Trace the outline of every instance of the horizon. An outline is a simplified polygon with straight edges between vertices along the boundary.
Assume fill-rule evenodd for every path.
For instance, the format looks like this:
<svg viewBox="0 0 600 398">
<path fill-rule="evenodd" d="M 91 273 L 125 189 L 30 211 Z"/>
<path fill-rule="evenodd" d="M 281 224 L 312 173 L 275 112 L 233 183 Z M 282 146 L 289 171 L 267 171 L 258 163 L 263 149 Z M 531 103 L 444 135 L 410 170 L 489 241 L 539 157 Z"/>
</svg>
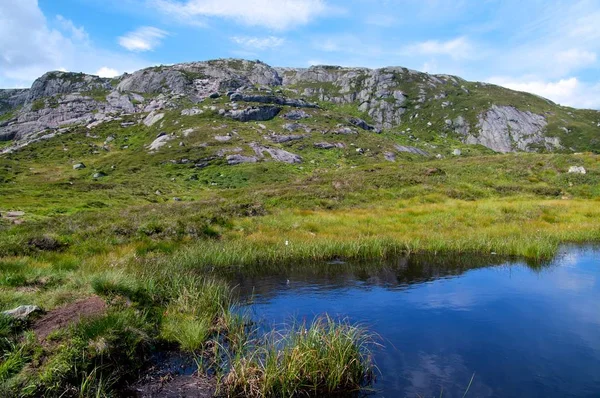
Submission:
<svg viewBox="0 0 600 398">
<path fill-rule="evenodd" d="M 454 75 L 466 80 L 493 84 L 547 98 L 558 104 L 580 108 L 600 109 L 600 63 L 597 56 L 600 45 L 600 4 L 593 1 L 535 0 L 522 5 L 515 0 L 478 2 L 467 0 L 390 1 L 358 0 L 343 2 L 336 0 L 287 0 L 274 6 L 270 0 L 241 1 L 237 0 L 67 0 L 60 2 L 24 0 L 14 4 L 0 0 L 0 84 L 1 88 L 29 88 L 35 79 L 50 71 L 57 70 L 113 77 L 148 67 L 223 58 L 258 59 L 270 66 L 304 68 L 316 65 L 329 65 L 375 69 L 392 66 L 403 67 L 427 73 Z"/>
</svg>

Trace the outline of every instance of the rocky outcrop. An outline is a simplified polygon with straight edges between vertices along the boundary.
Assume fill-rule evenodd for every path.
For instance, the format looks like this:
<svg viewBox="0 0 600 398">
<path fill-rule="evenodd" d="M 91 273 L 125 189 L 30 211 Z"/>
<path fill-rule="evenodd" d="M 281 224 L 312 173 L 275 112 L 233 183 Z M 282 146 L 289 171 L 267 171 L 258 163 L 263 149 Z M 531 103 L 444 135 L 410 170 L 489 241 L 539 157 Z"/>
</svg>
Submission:
<svg viewBox="0 0 600 398">
<path fill-rule="evenodd" d="M 276 148 L 266 147 L 256 143 L 251 143 L 250 146 L 254 151 L 258 157 L 263 158 L 264 156 L 264 152 L 266 152 L 270 155 L 273 160 L 281 162 L 293 164 L 302 162 L 302 158 L 298 155 L 289 152 L 281 149 Z"/>
<path fill-rule="evenodd" d="M 272 134 L 274 135 L 265 136 L 264 138 L 271 141 L 275 143 L 284 143 L 297 140 L 301 140 L 305 138 L 307 136 L 301 135 L 276 135 Z"/>
<path fill-rule="evenodd" d="M 399 85 L 400 80 L 408 77 L 411 72 L 407 69 L 399 68 L 368 69 L 364 68 L 347 68 L 324 66 L 315 66 L 307 69 L 301 69 L 281 68 L 277 69 L 283 77 L 283 84 L 301 87 L 303 95 L 316 98 L 321 101 L 327 101 L 339 104 L 358 103 L 359 110 L 369 115 L 375 123 L 378 128 L 391 128 L 400 124 L 405 110 L 406 95 Z"/>
<path fill-rule="evenodd" d="M 272 119 L 278 115 L 282 108 L 277 106 L 259 106 L 255 107 L 252 107 L 241 110 L 230 110 L 225 112 L 223 115 L 230 118 L 241 122 L 256 121 L 267 121 Z"/>
<path fill-rule="evenodd" d="M 238 102 L 238 101 L 251 102 L 265 103 L 270 104 L 275 104 L 285 106 L 289 106 L 301 108 L 318 108 L 318 105 L 310 103 L 304 100 L 300 99 L 293 99 L 271 95 L 262 95 L 258 94 L 250 95 L 245 95 L 241 93 L 237 92 L 231 94 L 230 97 L 231 101 Z"/>
<path fill-rule="evenodd" d="M 288 120 L 293 120 L 295 121 L 300 120 L 306 118 L 311 118 L 311 115 L 302 110 L 293 110 L 283 115 L 283 119 L 284 118 Z"/>
<path fill-rule="evenodd" d="M 336 143 L 336 144 L 325 142 L 319 142 L 314 144 L 314 147 L 318 149 L 327 149 L 340 148 L 344 148 L 344 144 L 342 143 Z"/>
<path fill-rule="evenodd" d="M 88 92 L 96 90 L 109 90 L 112 88 L 109 79 L 104 79 L 96 76 L 77 73 L 54 71 L 45 74 L 34 82 L 28 93 L 26 102 L 29 103 L 33 102 L 37 99 L 51 97 L 61 94 L 68 94 Z"/>
<path fill-rule="evenodd" d="M 393 147 L 399 152 L 402 152 L 420 155 L 423 156 L 429 156 L 429 153 L 421 149 L 415 147 L 399 145 L 398 144 Z"/>
<path fill-rule="evenodd" d="M 493 105 L 489 110 L 479 115 L 477 127 L 479 131 L 474 134 L 469 132 L 465 139 L 466 144 L 480 144 L 501 153 L 519 151 L 530 151 L 536 147 L 542 147 L 548 149 L 553 149 L 560 146 L 559 142 L 544 135 L 544 130 L 547 125 L 547 122 L 544 116 L 528 112 L 521 111 L 511 106 L 499 106 Z"/>
<path fill-rule="evenodd" d="M 226 158 L 228 164 L 231 165 L 235 165 L 245 163 L 255 163 L 259 160 L 256 157 L 239 155 L 240 154 L 235 154 L 231 155 L 228 155 Z"/>
<path fill-rule="evenodd" d="M 275 68 L 258 61 L 225 59 L 152 67 L 112 79 L 76 73 L 50 72 L 37 79 L 30 89 L 0 90 L 0 141 L 15 140 L 14 144 L 3 148 L 3 152 L 12 151 L 30 143 L 65 131 L 66 126 L 83 125 L 91 129 L 101 124 L 119 119 L 124 115 L 137 114 L 124 120 L 128 127 L 140 122 L 155 127 L 167 110 L 176 109 L 181 116 L 210 115 L 221 116 L 244 122 L 270 120 L 278 116 L 284 107 L 299 108 L 286 111 L 283 117 L 291 122 L 312 117 L 337 119 L 326 131 L 335 134 L 366 134 L 403 125 L 403 133 L 410 132 L 410 128 L 422 128 L 425 117 L 429 131 L 441 125 L 440 133 L 456 134 L 466 144 L 480 144 L 499 152 L 561 149 L 560 139 L 546 135 L 547 122 L 545 115 L 520 110 L 515 106 L 495 106 L 491 96 L 488 109 L 476 108 L 480 102 L 465 102 L 475 89 L 457 77 L 422 73 L 399 67 L 377 69 L 318 66 L 307 68 Z M 326 110 L 317 110 L 317 101 L 330 102 Z M 293 133 L 292 126 L 305 126 L 297 123 L 290 123 L 284 126 Z M 222 98 L 226 93 L 233 102 L 224 104 Z M 334 125 L 345 118 L 345 124 Z M 346 112 L 347 106 L 352 107 L 352 112 Z M 315 131 L 306 126 L 305 132 Z M 249 107 L 252 103 L 263 104 Z"/>
<path fill-rule="evenodd" d="M 157 151 L 164 146 L 170 141 L 174 139 L 175 138 L 171 135 L 161 133 L 149 146 L 148 148 L 150 152 L 154 152 Z"/>
<path fill-rule="evenodd" d="M 373 126 L 369 125 L 367 122 L 362 119 L 353 117 L 348 119 L 348 122 L 353 125 L 367 131 L 375 131 L 379 132 L 379 129 L 377 129 Z"/>
</svg>

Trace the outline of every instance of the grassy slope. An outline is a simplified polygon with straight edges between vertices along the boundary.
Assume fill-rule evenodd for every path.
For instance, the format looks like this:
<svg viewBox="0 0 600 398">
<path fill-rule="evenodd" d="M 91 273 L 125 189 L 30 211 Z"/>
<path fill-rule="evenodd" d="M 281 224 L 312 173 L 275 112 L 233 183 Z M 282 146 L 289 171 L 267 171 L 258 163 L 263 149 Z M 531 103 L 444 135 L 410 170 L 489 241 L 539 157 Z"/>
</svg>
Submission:
<svg viewBox="0 0 600 398">
<path fill-rule="evenodd" d="M 105 388 L 99 380 L 90 376 L 99 362 L 110 364 L 101 373 L 110 378 L 124 370 L 116 363 L 128 364 L 130 371 L 140 364 L 140 353 L 156 342 L 171 342 L 191 350 L 202 349 L 211 336 L 236 327 L 228 311 L 227 288 L 210 280 L 198 279 L 197 273 L 213 267 L 268 265 L 310 259 L 378 257 L 405 251 L 493 253 L 539 259 L 551 256 L 561 242 L 597 241 L 600 237 L 600 158 L 593 154 L 521 154 L 495 155 L 485 148 L 465 146 L 452 138 L 428 137 L 426 130 L 415 130 L 418 140 L 389 132 L 378 134 L 360 131 L 357 136 L 327 133 L 345 118 L 338 107 L 323 111 L 309 110 L 314 116 L 301 122 L 315 129 L 306 139 L 285 144 L 268 144 L 303 156 L 303 163 L 291 165 L 269 161 L 228 167 L 223 159 L 213 160 L 207 168 L 193 168 L 194 163 L 213 156 L 218 149 L 241 147 L 244 154 L 251 155 L 250 142 L 263 142 L 264 131 L 255 123 L 239 123 L 223 119 L 209 111 L 198 117 L 181 117 L 173 110 L 157 126 L 121 128 L 119 121 L 101 126 L 89 132 L 75 127 L 72 132 L 0 158 L 0 210 L 24 210 L 26 214 L 22 225 L 13 225 L 0 217 L 0 310 L 23 304 L 38 304 L 47 310 L 95 293 L 111 299 L 110 313 L 95 323 L 85 324 L 54 336 L 58 344 L 43 348 L 32 339 L 2 349 L 5 358 L 0 366 L 0 379 L 10 389 L 25 386 L 27 394 L 52 394 L 70 385 L 75 394 L 83 389 L 82 380 L 95 380 L 89 394 Z M 446 157 L 438 159 L 399 153 L 396 163 L 384 162 L 383 152 L 393 150 L 393 144 L 414 145 Z M 179 134 L 190 127 L 196 129 L 190 136 L 177 138 L 154 155 L 144 149 L 162 131 Z M 346 149 L 317 150 L 313 142 L 344 142 Z M 268 129 L 284 135 L 281 117 L 264 123 Z M 571 165 L 583 165 L 589 171 L 585 176 L 565 173 Z M 218 143 L 213 136 L 236 132 L 230 143 Z M 93 351 L 101 341 L 107 342 L 106 352 Z M 37 243 L 42 236 L 50 243 L 43 251 Z M 451 157 L 453 148 L 461 148 L 465 156 Z M 85 162 L 85 170 L 72 170 L 73 163 Z M 97 170 L 108 174 L 97 181 L 91 177 Z M 107 151 L 101 147 L 108 136 L 114 137 Z M 123 304 L 125 296 L 134 304 L 131 308 Z M 124 349 L 121 339 L 137 350 Z M 221 303 L 216 307 L 206 306 L 207 301 Z M 195 282 L 195 289 L 184 281 L 188 279 Z M 177 164 L 181 159 L 190 159 L 191 163 Z M 212 101 L 218 106 L 224 99 Z"/>
</svg>

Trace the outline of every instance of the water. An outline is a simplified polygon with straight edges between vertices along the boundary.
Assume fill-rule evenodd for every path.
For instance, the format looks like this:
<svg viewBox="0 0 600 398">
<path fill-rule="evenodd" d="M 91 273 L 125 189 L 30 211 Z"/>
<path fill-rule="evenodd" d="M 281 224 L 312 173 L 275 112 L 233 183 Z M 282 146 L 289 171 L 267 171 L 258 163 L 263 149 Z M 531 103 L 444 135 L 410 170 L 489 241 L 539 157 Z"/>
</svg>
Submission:
<svg viewBox="0 0 600 398">
<path fill-rule="evenodd" d="M 462 397 L 474 374 L 468 397 L 600 397 L 600 248 L 565 248 L 550 264 L 531 266 L 518 262 L 506 262 L 493 257 L 485 258 L 436 259 L 417 257 L 400 259 L 383 264 L 352 265 L 339 262 L 281 269 L 273 275 L 274 270 L 264 270 L 265 275 L 236 275 L 235 279 L 244 297 L 254 296 L 251 311 L 254 318 L 265 324 L 278 326 L 296 320 L 309 320 L 323 313 L 361 323 L 381 336 L 384 347 L 375 351 L 375 360 L 381 373 L 375 385 L 376 397 Z"/>
</svg>

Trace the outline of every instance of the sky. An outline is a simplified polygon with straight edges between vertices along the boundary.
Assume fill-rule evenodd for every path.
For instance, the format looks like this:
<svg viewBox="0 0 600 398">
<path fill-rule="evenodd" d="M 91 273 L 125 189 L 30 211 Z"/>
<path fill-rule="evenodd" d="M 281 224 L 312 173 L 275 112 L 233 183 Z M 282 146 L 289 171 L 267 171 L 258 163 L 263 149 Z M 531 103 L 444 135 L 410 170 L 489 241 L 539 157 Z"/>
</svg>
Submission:
<svg viewBox="0 0 600 398">
<path fill-rule="evenodd" d="M 29 87 L 35 79 L 51 69 L 90 73 L 110 77 L 155 65 L 223 58 L 259 59 L 273 66 L 307 67 L 317 64 L 370 67 L 401 66 L 431 73 L 454 74 L 469 80 L 490 82 L 514 89 L 538 94 L 563 105 L 600 110 L 600 0 L 0 0 L 0 88 Z"/>
</svg>

